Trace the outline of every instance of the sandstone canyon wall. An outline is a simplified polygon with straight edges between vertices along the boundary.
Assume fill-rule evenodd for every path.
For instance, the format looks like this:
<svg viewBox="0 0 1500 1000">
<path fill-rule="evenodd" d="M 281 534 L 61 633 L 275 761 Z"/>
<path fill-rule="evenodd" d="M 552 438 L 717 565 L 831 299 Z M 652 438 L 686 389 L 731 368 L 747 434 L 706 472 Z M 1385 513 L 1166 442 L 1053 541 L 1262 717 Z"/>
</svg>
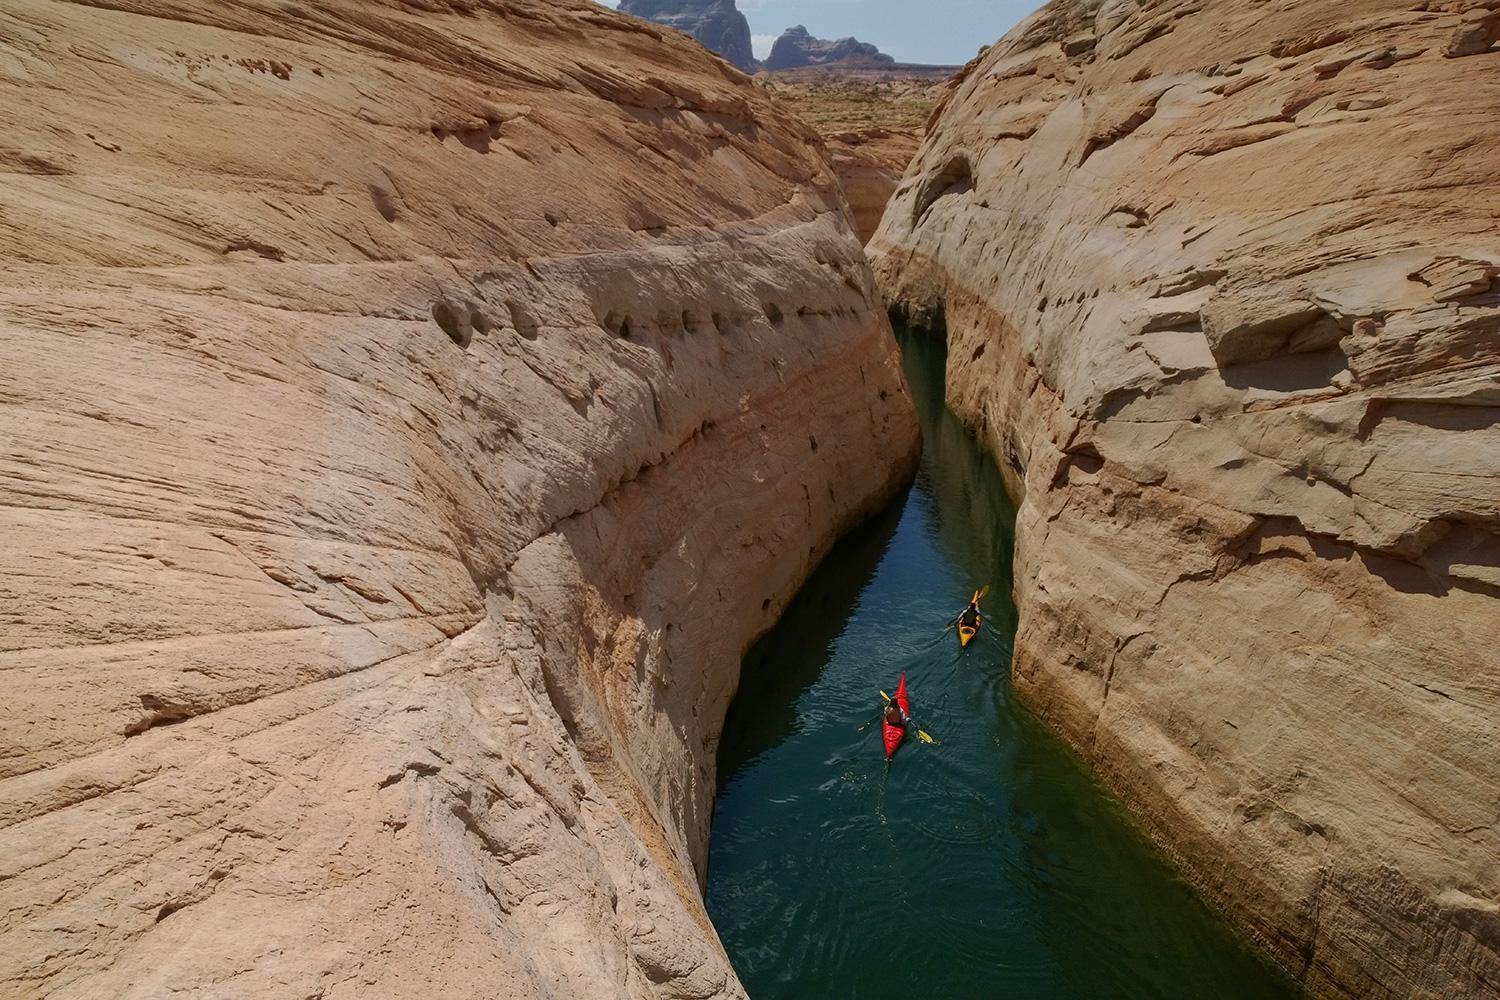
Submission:
<svg viewBox="0 0 1500 1000">
<path fill-rule="evenodd" d="M 700 904 L 717 737 L 746 643 L 767 626 L 836 535 L 900 485 L 918 441 L 884 311 L 813 133 L 693 42 L 581 0 L 11 1 L 0 12 L 0 821 L 0 995 L 8 997 L 704 997 L 742 994 Z"/>
<path fill-rule="evenodd" d="M 1485 998 L 1500 995 L 1500 277 L 1500 4 L 1486 2 L 1109 0 L 1049 5 L 972 63 L 948 97 L 870 246 L 891 304 L 921 322 L 947 325 L 949 399 L 998 454 L 1020 504 L 1015 685 L 1027 702 L 1061 729 L 1187 871 L 1320 996 Z"/>
</svg>

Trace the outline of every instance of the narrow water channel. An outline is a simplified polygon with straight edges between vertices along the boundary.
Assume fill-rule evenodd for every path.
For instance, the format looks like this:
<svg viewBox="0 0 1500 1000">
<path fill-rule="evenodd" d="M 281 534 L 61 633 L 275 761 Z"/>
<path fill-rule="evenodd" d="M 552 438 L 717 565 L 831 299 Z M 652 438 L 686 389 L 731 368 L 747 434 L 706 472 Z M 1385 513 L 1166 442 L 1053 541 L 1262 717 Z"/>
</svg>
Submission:
<svg viewBox="0 0 1500 1000">
<path fill-rule="evenodd" d="M 1092 781 L 1077 758 L 1012 698 L 1009 675 L 1016 611 L 1010 602 L 1014 513 L 994 464 L 943 404 L 944 347 L 929 338 L 901 333 L 904 362 L 923 428 L 925 449 L 916 482 L 889 510 L 839 544 L 791 605 L 780 624 L 749 653 L 722 739 L 707 892 L 708 911 L 752 1000 L 813 998 L 1193 998 L 1264 1000 L 1298 995 L 1292 983 L 1255 953 L 1179 879 Z M 906 740 L 887 767 L 875 713 L 905 669 L 915 718 L 941 745 Z M 989 583 L 984 629 L 966 651 L 945 627 L 974 589 Z"/>
</svg>

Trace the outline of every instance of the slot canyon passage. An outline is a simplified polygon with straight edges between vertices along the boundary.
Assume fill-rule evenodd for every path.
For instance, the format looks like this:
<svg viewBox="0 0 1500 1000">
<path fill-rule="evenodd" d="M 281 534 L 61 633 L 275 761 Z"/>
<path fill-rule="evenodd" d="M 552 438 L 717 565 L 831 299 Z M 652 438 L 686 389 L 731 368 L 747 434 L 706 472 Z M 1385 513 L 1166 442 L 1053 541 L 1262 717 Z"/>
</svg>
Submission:
<svg viewBox="0 0 1500 1000">
<path fill-rule="evenodd" d="M 1500 129 L 1500 0 L 1056 0 L 983 52 L 948 85 L 865 253 L 825 142 L 764 88 L 679 33 L 579 0 L 7 0 L 0 11 L 0 997 L 744 997 L 703 895 L 757 996 L 789 991 L 794 971 L 755 951 L 782 934 L 818 977 L 870 947 L 857 924 L 941 934 L 960 969 L 894 949 L 872 956 L 969 990 L 1012 974 L 1047 992 L 1463 999 L 1500 995 Z M 846 913 L 825 886 L 779 884 L 804 899 L 756 900 L 755 854 L 809 835 L 758 781 L 817 778 L 828 835 L 869 837 L 829 863 L 896 912 Z M 902 665 L 943 746 L 905 745 L 886 779 L 861 714 Z M 915 633 L 984 581 L 992 619 L 966 661 Z M 948 338 L 942 396 L 927 368 L 910 392 L 886 310 Z M 900 851 L 919 854 L 922 882 L 889 889 Z M 719 764 L 726 774 L 711 883 L 709 827 Z M 917 404 L 934 448 L 909 492 L 920 448 Z M 936 365 L 935 344 L 915 341 L 905 363 Z M 745 700 L 719 739 L 746 662 Z M 791 925 L 756 928 L 758 904 Z M 1246 949 L 1253 938 L 1296 982 Z M 931 867 L 950 850 L 967 872 Z"/>
<path fill-rule="evenodd" d="M 1088 778 L 1080 760 L 1012 697 L 1008 678 L 1016 609 L 1009 603 L 1013 509 L 994 463 L 943 403 L 943 346 L 929 337 L 899 338 L 925 441 L 917 479 L 906 495 L 834 548 L 773 629 L 750 653 L 722 737 L 707 890 L 708 911 L 742 982 L 755 1000 L 825 997 L 878 998 L 908 995 L 913 984 L 932 997 L 1267 999 L 1301 996 L 1294 983 L 1253 952 L 1188 887 Z M 903 671 L 907 672 L 913 720 L 940 742 L 930 746 L 909 735 L 887 766 L 873 706 Z M 971 592 L 988 583 L 981 632 L 962 652 L 948 623 Z"/>
</svg>

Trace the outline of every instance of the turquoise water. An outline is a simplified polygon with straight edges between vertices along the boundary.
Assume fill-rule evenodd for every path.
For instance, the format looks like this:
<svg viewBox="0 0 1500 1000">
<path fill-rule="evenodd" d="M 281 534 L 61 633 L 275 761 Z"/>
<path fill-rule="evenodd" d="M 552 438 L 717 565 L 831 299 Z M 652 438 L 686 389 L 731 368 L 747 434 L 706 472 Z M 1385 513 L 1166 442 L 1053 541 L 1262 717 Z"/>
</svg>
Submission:
<svg viewBox="0 0 1500 1000">
<path fill-rule="evenodd" d="M 925 450 L 918 476 L 906 496 L 839 545 L 797 597 L 777 627 L 750 652 L 721 744 L 707 895 L 709 913 L 752 1000 L 835 997 L 864 998 L 1271 998 L 1299 996 L 1293 985 L 1252 951 L 1172 871 L 1091 780 L 1078 759 L 1013 699 L 1008 678 L 1016 613 L 1010 602 L 1014 513 L 995 466 L 942 403 L 943 345 L 902 335 L 904 359 L 923 427 Z M 879 689 L 892 691 L 902 670 L 907 671 L 913 718 L 941 744 L 923 745 L 910 735 L 887 767 L 878 732 Z M 946 625 L 974 589 L 990 583 L 981 635 L 963 652 Z"/>
</svg>

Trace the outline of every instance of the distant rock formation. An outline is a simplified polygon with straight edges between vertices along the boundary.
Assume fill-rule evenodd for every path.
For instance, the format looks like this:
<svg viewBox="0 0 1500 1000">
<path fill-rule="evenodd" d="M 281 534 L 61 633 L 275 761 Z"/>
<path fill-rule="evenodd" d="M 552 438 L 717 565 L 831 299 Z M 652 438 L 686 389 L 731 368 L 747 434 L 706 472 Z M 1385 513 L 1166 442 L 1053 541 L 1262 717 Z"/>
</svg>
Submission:
<svg viewBox="0 0 1500 1000">
<path fill-rule="evenodd" d="M 770 70 L 792 69 L 810 66 L 823 66 L 837 63 L 852 64 L 894 64 L 894 58 L 883 53 L 873 44 L 861 42 L 852 37 L 830 40 L 816 38 L 801 24 L 786 30 L 775 42 L 764 67 Z"/>
<path fill-rule="evenodd" d="M 704 46 L 747 73 L 754 72 L 757 66 L 753 55 L 750 28 L 744 15 L 737 9 L 733 0 L 622 0 L 618 8 L 621 12 L 675 28 L 690 35 Z"/>
</svg>

